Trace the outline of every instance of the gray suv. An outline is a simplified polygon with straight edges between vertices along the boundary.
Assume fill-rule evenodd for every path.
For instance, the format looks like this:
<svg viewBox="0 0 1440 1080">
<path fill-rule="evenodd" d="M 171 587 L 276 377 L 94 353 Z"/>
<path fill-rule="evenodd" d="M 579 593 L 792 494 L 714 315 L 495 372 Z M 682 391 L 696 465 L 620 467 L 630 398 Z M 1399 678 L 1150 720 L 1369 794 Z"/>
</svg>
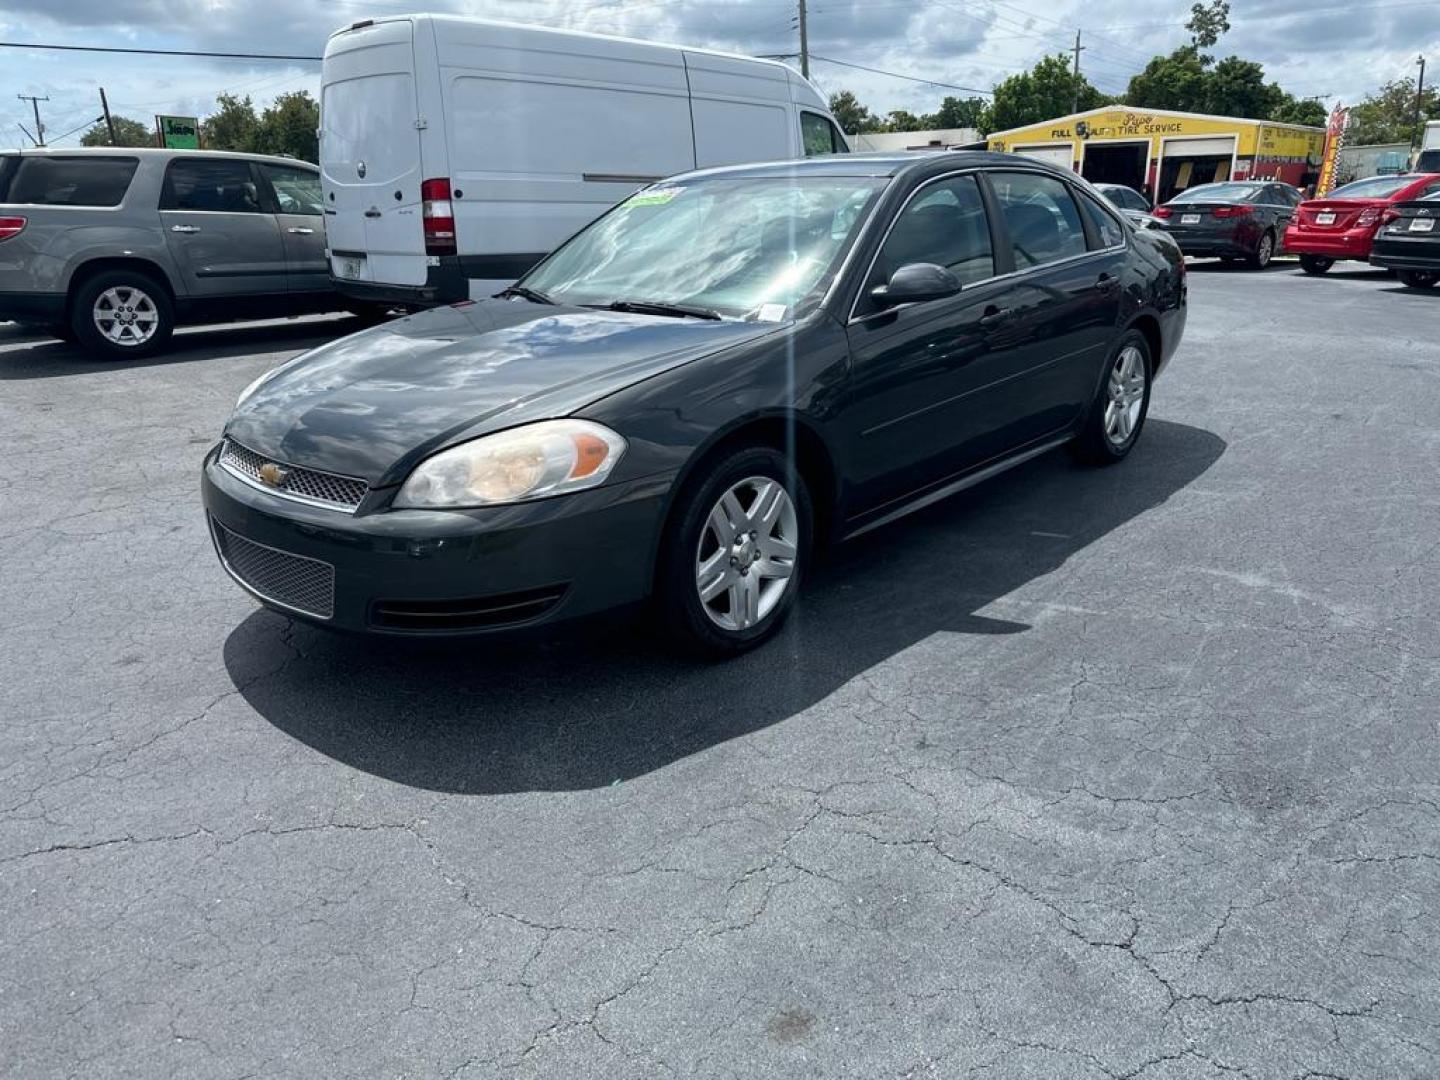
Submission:
<svg viewBox="0 0 1440 1080">
<path fill-rule="evenodd" d="M 345 308 L 347 303 L 332 290 L 325 248 L 321 191 L 316 167 L 291 159 L 208 151 L 97 148 L 0 153 L 0 319 L 26 323 L 115 359 L 140 357 L 164 348 L 176 324 L 286 315 Z"/>
</svg>

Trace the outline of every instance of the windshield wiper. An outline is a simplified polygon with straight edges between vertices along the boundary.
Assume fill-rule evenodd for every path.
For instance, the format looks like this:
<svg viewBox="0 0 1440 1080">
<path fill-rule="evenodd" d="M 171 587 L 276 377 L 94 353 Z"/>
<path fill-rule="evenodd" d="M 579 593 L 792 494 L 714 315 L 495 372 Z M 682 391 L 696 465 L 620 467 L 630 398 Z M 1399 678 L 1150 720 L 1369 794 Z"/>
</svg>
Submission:
<svg viewBox="0 0 1440 1080">
<path fill-rule="evenodd" d="M 511 285 L 495 295 L 495 298 L 505 298 L 517 296 L 532 302 L 541 304 L 554 305 L 556 301 L 541 291 L 521 285 Z"/>
<path fill-rule="evenodd" d="M 722 318 L 720 313 L 712 309 L 691 305 L 671 303 L 662 301 L 619 299 L 601 306 L 613 311 L 676 317 L 686 317 L 719 322 Z"/>
</svg>

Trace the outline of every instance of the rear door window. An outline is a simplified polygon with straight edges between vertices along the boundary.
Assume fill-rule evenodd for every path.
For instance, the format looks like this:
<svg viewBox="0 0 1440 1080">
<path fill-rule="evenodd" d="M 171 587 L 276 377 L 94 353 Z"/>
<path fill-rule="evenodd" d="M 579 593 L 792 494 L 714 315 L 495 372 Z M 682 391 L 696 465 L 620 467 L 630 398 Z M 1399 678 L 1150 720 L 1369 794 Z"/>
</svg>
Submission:
<svg viewBox="0 0 1440 1080">
<path fill-rule="evenodd" d="M 1034 173 L 996 171 L 988 175 L 1008 231 L 1016 270 L 1023 270 L 1085 254 L 1088 249 L 1084 228 L 1076 205 L 1067 185 L 1057 178 Z"/>
<path fill-rule="evenodd" d="M 120 205 L 138 166 L 138 159 L 134 157 L 87 155 L 44 155 L 28 156 L 14 155 L 0 164 L 0 203 L 88 207 L 114 207 Z"/>
<path fill-rule="evenodd" d="M 313 216 L 323 215 L 323 202 L 318 174 L 313 171 L 290 166 L 285 166 L 263 163 L 259 167 L 273 189 L 279 213 Z"/>
<path fill-rule="evenodd" d="M 1125 235 L 1122 227 L 1113 214 L 1102 206 L 1100 202 L 1084 192 L 1079 193 L 1081 205 L 1090 221 L 1096 240 L 1095 246 L 1099 249 L 1121 246 L 1125 241 Z"/>
<path fill-rule="evenodd" d="M 171 210 L 237 213 L 264 213 L 250 162 L 240 160 L 182 159 L 170 163 L 161 199 L 160 210 Z"/>
</svg>

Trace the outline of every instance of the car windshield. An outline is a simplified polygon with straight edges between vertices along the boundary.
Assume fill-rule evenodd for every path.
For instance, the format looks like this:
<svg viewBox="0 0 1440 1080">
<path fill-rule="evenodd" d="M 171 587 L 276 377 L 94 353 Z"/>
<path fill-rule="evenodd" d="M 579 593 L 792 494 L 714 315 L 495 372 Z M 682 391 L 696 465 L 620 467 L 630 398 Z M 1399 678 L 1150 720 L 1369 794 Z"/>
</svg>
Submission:
<svg viewBox="0 0 1440 1080">
<path fill-rule="evenodd" d="M 1195 202 L 1239 202 L 1254 198 L 1259 193 L 1259 186 L 1254 184 L 1238 183 L 1213 183 L 1192 188 L 1178 194 L 1170 201 L 1174 203 Z"/>
<path fill-rule="evenodd" d="M 1327 197 L 1337 199 L 1351 199 L 1388 198 L 1416 181 L 1414 176 L 1387 176 L 1374 177 L 1354 182 L 1340 187 L 1331 192 Z"/>
<path fill-rule="evenodd" d="M 819 297 L 832 279 L 843 253 L 885 180 L 859 177 L 721 177 L 662 184 L 641 190 L 565 244 L 522 280 L 522 285 L 560 303 L 603 307 L 618 302 L 675 305 L 711 311 L 730 318 L 770 321 L 783 320 L 808 300 Z"/>
</svg>

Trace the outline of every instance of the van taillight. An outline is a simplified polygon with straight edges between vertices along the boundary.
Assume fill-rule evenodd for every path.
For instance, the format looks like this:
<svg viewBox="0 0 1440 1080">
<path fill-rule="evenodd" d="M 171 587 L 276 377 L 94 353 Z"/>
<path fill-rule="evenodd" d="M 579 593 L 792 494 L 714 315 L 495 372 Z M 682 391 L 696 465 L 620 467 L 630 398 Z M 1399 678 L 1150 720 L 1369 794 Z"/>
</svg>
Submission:
<svg viewBox="0 0 1440 1080">
<path fill-rule="evenodd" d="M 23 231 L 27 223 L 27 219 L 23 217 L 13 216 L 0 217 L 0 241 L 8 240 Z"/>
<path fill-rule="evenodd" d="M 451 200 L 451 185 L 448 177 L 424 180 L 421 185 L 422 207 L 422 216 L 426 253 L 430 255 L 456 254 L 456 243 L 455 222 Z"/>
</svg>

